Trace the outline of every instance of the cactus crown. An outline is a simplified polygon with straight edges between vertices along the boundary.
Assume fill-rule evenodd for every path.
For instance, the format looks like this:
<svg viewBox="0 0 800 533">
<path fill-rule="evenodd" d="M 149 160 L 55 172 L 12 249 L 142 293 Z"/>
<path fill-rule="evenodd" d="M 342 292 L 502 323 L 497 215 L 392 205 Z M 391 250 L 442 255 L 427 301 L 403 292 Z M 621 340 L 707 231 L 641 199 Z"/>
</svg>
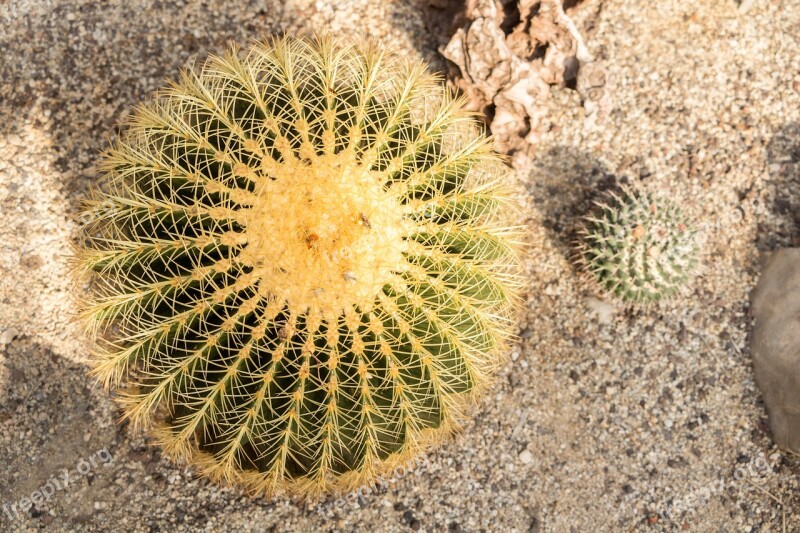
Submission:
<svg viewBox="0 0 800 533">
<path fill-rule="evenodd" d="M 620 196 L 610 192 L 605 202 L 599 203 L 597 212 L 587 218 L 580 250 L 582 264 L 605 291 L 629 303 L 646 303 L 661 300 L 677 293 L 688 280 L 697 264 L 698 245 L 689 221 L 672 201 L 644 192 L 637 192 L 625 187 Z"/>
<path fill-rule="evenodd" d="M 468 401 L 487 381 L 511 335 L 520 264 L 507 217 L 511 203 L 504 187 L 505 167 L 492 155 L 471 114 L 421 64 L 405 61 L 377 46 L 350 46 L 324 38 L 311 41 L 286 38 L 255 44 L 243 58 L 236 50 L 208 60 L 199 72 L 189 72 L 135 112 L 127 130 L 104 157 L 102 182 L 87 207 L 114 204 L 85 229 L 76 262 L 92 281 L 82 312 L 97 343 L 93 373 L 109 388 L 125 383 L 119 395 L 127 420 L 150 427 L 167 455 L 198 465 L 203 474 L 268 494 L 284 489 L 303 494 L 349 489 L 405 460 L 452 429 Z"/>
</svg>

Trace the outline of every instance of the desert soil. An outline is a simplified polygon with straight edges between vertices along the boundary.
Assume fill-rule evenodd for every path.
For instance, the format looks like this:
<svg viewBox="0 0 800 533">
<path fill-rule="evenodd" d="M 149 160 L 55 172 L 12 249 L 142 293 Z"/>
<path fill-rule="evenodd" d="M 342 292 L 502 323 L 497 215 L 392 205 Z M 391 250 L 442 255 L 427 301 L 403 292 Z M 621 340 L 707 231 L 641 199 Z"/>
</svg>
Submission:
<svg viewBox="0 0 800 533">
<path fill-rule="evenodd" d="M 118 413 L 109 395 L 87 377 L 86 343 L 71 318 L 70 246 L 80 204 L 97 175 L 93 167 L 129 109 L 194 60 L 269 33 L 322 31 L 379 38 L 442 69 L 422 1 L 196 0 L 11 0 L 0 3 L 0 454 L 0 530 L 105 531 L 777 531 L 800 531 L 799 461 L 771 444 L 765 408 L 754 382 L 748 347 L 749 299 L 765 255 L 774 248 L 798 245 L 800 150 L 800 2 L 754 0 L 746 14 L 734 0 L 589 0 L 572 12 L 593 54 L 606 65 L 613 84 L 613 112 L 588 125 L 577 95 L 568 89 L 555 89 L 549 106 L 551 123 L 535 158 L 518 176 L 529 235 L 527 297 L 518 346 L 464 431 L 374 492 L 315 505 L 284 498 L 251 500 L 238 491 L 195 478 L 191 469 L 166 463 L 141 435 L 116 422 Z M 570 262 L 576 223 L 599 191 L 627 182 L 669 195 L 706 227 L 702 273 L 679 299 L 646 309 L 629 310 L 603 299 L 584 284 Z M 41 487 L 49 498 L 18 514 L 20 503 Z"/>
</svg>

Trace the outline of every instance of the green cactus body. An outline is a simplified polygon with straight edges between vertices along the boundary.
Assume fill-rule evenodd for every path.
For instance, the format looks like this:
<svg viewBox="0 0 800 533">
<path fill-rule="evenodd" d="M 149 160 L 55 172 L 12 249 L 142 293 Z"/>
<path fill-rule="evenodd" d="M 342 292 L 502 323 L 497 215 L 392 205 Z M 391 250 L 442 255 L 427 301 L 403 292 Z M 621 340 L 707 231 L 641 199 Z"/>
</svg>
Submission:
<svg viewBox="0 0 800 533">
<path fill-rule="evenodd" d="M 350 489 L 399 464 L 449 433 L 501 360 L 512 333 L 520 267 L 514 228 L 507 222 L 513 204 L 503 183 L 506 173 L 460 99 L 453 98 L 421 64 L 404 61 L 377 46 L 349 46 L 326 39 L 308 41 L 288 38 L 255 44 L 244 57 L 235 52 L 209 59 L 199 72 L 189 72 L 135 112 L 127 130 L 103 158 L 104 177 L 88 205 L 114 205 L 85 229 L 77 254 L 78 271 L 91 279 L 82 314 L 97 342 L 93 374 L 108 387 L 118 387 L 125 418 L 150 428 L 168 456 L 196 465 L 203 474 L 265 494 L 286 490 L 301 494 Z"/>
<path fill-rule="evenodd" d="M 668 200 L 649 194 L 625 189 L 621 195 L 610 194 L 605 202 L 598 204 L 598 211 L 587 219 L 580 251 L 582 264 L 605 291 L 627 302 L 636 303 L 646 303 L 665 299 L 679 292 L 689 279 L 697 264 L 698 245 L 689 221 L 675 204 Z"/>
</svg>

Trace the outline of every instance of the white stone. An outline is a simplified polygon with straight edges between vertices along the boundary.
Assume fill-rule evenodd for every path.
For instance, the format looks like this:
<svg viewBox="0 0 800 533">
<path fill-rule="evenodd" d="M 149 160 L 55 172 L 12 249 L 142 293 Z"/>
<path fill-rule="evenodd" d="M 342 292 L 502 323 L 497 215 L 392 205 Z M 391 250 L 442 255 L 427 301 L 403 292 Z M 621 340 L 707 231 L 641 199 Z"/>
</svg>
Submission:
<svg viewBox="0 0 800 533">
<path fill-rule="evenodd" d="M 613 305 L 605 301 L 592 297 L 586 298 L 586 303 L 589 308 L 597 313 L 599 323 L 604 324 L 612 324 L 615 313 L 615 309 Z"/>
<path fill-rule="evenodd" d="M 16 329 L 12 328 L 5 328 L 0 334 L 0 345 L 6 345 L 10 344 L 19 333 Z"/>
</svg>

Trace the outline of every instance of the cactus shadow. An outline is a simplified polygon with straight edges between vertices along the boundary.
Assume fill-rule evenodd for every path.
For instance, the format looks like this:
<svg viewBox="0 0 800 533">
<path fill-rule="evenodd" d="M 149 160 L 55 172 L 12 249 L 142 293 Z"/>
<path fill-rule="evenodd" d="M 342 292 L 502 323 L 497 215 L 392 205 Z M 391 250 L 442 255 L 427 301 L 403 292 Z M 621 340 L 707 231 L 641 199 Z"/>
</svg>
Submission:
<svg viewBox="0 0 800 533">
<path fill-rule="evenodd" d="M 527 191 L 534 205 L 542 215 L 541 223 L 554 247 L 573 265 L 576 254 L 576 243 L 579 238 L 582 217 L 590 212 L 594 202 L 605 192 L 631 182 L 627 176 L 618 176 L 611 172 L 604 162 L 579 149 L 566 146 L 556 146 L 546 151 L 537 153 L 528 174 Z"/>
<path fill-rule="evenodd" d="M 767 144 L 766 151 L 766 161 L 770 180 L 766 184 L 764 212 L 759 218 L 756 237 L 756 247 L 762 252 L 790 246 L 800 246 L 800 123 L 788 123 L 778 129 Z"/>
<path fill-rule="evenodd" d="M 106 450 L 113 454 L 121 434 L 110 424 L 98 424 L 98 418 L 111 409 L 109 400 L 98 390 L 90 385 L 85 376 L 86 368 L 56 355 L 49 347 L 23 338 L 7 344 L 0 358 L 0 420 L 5 431 L 13 432 L 15 438 L 5 447 L 0 446 L 0 501 L 11 504 L 43 486 L 54 476 L 61 476 L 64 469 L 75 470 L 82 459 L 90 458 L 100 450 Z M 22 520 L 41 517 L 41 506 L 15 516 Z M 101 469 L 95 468 L 81 477 L 102 479 L 110 482 Z M 64 498 L 54 498 L 50 507 L 57 507 L 63 503 Z M 10 516 L 0 516 L 0 524 Z"/>
</svg>

